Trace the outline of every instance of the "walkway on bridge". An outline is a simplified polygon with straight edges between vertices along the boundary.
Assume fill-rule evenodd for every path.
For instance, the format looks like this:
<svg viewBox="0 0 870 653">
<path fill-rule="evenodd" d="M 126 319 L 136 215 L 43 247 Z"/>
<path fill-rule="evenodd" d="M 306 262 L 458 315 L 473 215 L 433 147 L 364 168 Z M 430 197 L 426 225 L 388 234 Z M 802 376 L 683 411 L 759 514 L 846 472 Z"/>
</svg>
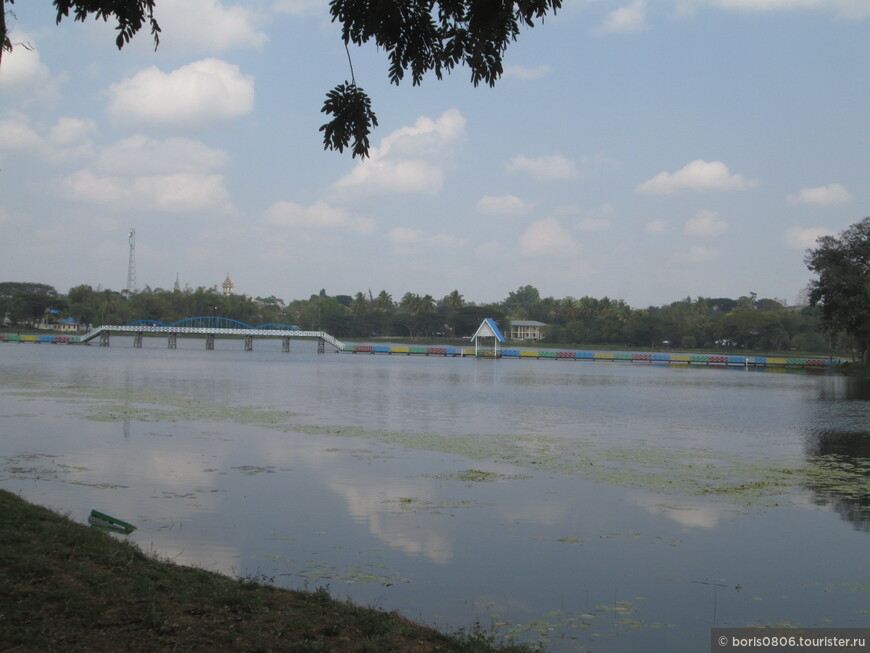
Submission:
<svg viewBox="0 0 870 653">
<path fill-rule="evenodd" d="M 155 320 L 139 320 L 123 325 L 103 325 L 96 327 L 74 340 L 80 343 L 88 343 L 93 340 L 99 338 L 101 346 L 109 346 L 110 333 L 133 334 L 135 347 L 141 347 L 143 337 L 147 334 L 167 334 L 169 348 L 176 348 L 178 335 L 204 335 L 206 339 L 206 349 L 213 349 L 215 337 L 245 337 L 245 350 L 253 350 L 253 338 L 283 338 L 283 351 L 289 351 L 290 338 L 317 338 L 319 342 L 318 351 L 322 353 L 326 342 L 338 351 L 344 351 L 345 344 L 324 331 L 305 331 L 294 325 L 274 323 L 257 326 L 252 326 L 236 320 L 222 317 L 193 317 L 168 324 Z"/>
</svg>

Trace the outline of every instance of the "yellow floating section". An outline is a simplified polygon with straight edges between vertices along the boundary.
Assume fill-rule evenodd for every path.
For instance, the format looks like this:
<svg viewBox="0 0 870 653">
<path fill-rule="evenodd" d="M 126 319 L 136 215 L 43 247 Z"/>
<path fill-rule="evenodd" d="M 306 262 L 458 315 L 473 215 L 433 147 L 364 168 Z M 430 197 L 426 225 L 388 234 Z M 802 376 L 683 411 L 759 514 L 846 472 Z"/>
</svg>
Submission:
<svg viewBox="0 0 870 653">
<path fill-rule="evenodd" d="M 391 353 L 401 353 L 408 354 L 410 350 L 408 346 L 395 346 L 391 348 Z"/>
<path fill-rule="evenodd" d="M 783 366 L 787 364 L 787 358 L 777 358 L 767 357 L 767 365 L 781 365 Z"/>
<path fill-rule="evenodd" d="M 670 362 L 681 362 L 690 363 L 690 355 L 675 354 L 670 356 Z"/>
<path fill-rule="evenodd" d="M 536 350 L 523 350 L 521 351 L 520 352 L 520 356 L 523 357 L 530 357 L 537 358 L 538 356 L 538 351 Z"/>
<path fill-rule="evenodd" d="M 595 352 L 594 357 L 595 360 L 613 360 L 615 354 L 606 352 Z"/>
</svg>

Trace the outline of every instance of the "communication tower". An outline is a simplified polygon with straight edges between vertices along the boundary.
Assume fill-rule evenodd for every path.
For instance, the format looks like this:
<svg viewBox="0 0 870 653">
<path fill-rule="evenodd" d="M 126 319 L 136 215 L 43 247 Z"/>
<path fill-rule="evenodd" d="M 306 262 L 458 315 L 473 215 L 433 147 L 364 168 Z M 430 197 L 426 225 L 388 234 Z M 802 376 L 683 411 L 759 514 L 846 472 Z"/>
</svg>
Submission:
<svg viewBox="0 0 870 653">
<path fill-rule="evenodd" d="M 127 282 L 127 292 L 128 298 L 136 291 L 136 276 L 135 253 L 135 229 L 131 228 L 129 234 L 129 256 Z"/>
</svg>

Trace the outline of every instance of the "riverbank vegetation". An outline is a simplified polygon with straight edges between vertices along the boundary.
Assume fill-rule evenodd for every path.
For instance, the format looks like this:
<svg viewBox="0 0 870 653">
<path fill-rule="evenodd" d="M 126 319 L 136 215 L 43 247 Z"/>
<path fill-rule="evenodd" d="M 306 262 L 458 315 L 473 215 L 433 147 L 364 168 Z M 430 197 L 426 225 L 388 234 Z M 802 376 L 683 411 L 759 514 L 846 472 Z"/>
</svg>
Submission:
<svg viewBox="0 0 870 653">
<path fill-rule="evenodd" d="M 386 291 L 359 290 L 355 295 L 329 294 L 323 289 L 307 298 L 287 302 L 277 297 L 252 297 L 233 293 L 229 278 L 222 293 L 217 286 L 166 290 L 147 287 L 139 291 L 121 292 L 78 284 L 64 295 L 46 284 L 8 282 L 0 283 L 0 324 L 10 327 L 82 328 L 87 325 L 122 324 L 135 320 L 153 320 L 168 324 L 185 318 L 207 316 L 225 317 L 256 326 L 273 323 L 293 324 L 304 330 L 324 330 L 339 338 L 469 338 L 484 318 L 493 318 L 507 335 L 511 321 L 522 320 L 544 324 L 543 339 L 552 346 L 591 346 L 626 348 L 776 352 L 789 351 L 812 352 L 815 356 L 844 355 L 867 364 L 870 352 L 870 216 L 854 224 L 838 236 L 822 236 L 806 254 L 806 266 L 818 277 L 808 283 L 805 299 L 792 305 L 782 299 L 758 297 L 753 291 L 739 297 L 688 297 L 665 305 L 636 309 L 619 299 L 588 297 L 542 297 L 538 289 L 530 285 L 521 286 L 501 301 L 479 304 L 468 300 L 457 289 L 440 299 L 408 291 L 398 299 Z"/>
<path fill-rule="evenodd" d="M 325 587 L 311 592 L 278 589 L 258 580 L 238 579 L 158 560 L 127 542 L 92 527 L 81 525 L 42 507 L 29 504 L 9 492 L 0 490 L 0 511 L 4 516 L 0 536 L 0 595 L 4 607 L 0 615 L 0 651 L 171 651 L 276 651 L 301 652 L 337 651 L 346 653 L 400 651 L 427 653 L 454 651 L 458 653 L 517 653 L 533 650 L 523 646 L 495 646 L 482 631 L 449 636 L 390 613 L 362 607 L 332 598 Z"/>
<path fill-rule="evenodd" d="M 502 302 L 479 304 L 468 300 L 457 289 L 441 299 L 409 292 L 397 299 L 384 290 L 377 293 L 362 290 L 354 295 L 329 295 L 324 289 L 306 299 L 285 302 L 279 298 L 224 294 L 216 288 L 146 289 L 129 294 L 82 285 L 71 288 L 65 295 L 43 284 L 0 283 L 0 314 L 5 314 L 8 328 L 17 329 L 30 325 L 60 328 L 64 320 L 73 325 L 123 324 L 140 318 L 168 323 L 194 316 L 222 316 L 250 324 L 289 323 L 306 330 L 324 330 L 340 338 L 406 338 L 410 340 L 470 337 L 485 317 L 492 317 L 507 332 L 511 319 L 545 323 L 544 340 L 555 347 L 573 345 L 654 349 L 762 351 L 773 352 L 796 350 L 820 355 L 848 353 L 851 343 L 846 333 L 827 334 L 822 329 L 820 310 L 809 306 L 787 306 L 782 300 L 759 298 L 753 293 L 737 298 L 686 298 L 666 305 L 637 309 L 620 300 L 606 298 L 542 297 L 537 288 L 527 285 L 510 292 Z"/>
</svg>

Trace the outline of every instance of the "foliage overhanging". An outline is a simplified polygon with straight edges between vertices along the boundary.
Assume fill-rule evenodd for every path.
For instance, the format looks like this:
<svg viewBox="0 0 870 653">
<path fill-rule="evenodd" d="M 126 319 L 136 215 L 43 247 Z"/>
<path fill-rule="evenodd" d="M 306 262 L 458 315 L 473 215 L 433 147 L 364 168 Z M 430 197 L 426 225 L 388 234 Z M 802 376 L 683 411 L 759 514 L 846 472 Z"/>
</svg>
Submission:
<svg viewBox="0 0 870 653">
<path fill-rule="evenodd" d="M 483 83 L 493 86 L 503 73 L 502 58 L 509 44 L 517 39 L 523 27 L 532 27 L 549 13 L 555 14 L 563 0 L 331 0 L 329 10 L 333 21 L 341 24 L 341 36 L 346 46 L 353 44 L 359 46 L 371 41 L 388 55 L 388 75 L 391 82 L 397 85 L 409 72 L 414 85 L 418 85 L 429 71 L 439 79 L 459 65 L 466 65 L 470 71 L 472 85 Z M 343 151 L 350 146 L 353 157 L 367 157 L 369 153 L 369 134 L 378 124 L 369 96 L 356 83 L 351 69 L 351 81 L 340 84 L 328 93 L 321 111 L 332 118 L 319 129 L 323 133 L 324 149 Z M 159 43 L 160 27 L 155 17 L 156 0 L 52 0 L 57 12 L 57 24 L 72 13 L 75 21 L 84 21 L 90 16 L 105 21 L 116 20 L 116 45 L 120 49 L 148 24 L 156 48 Z M 15 0 L 4 0 L 0 18 L 0 58 L 13 47 L 6 25 L 7 6 Z"/>
</svg>

